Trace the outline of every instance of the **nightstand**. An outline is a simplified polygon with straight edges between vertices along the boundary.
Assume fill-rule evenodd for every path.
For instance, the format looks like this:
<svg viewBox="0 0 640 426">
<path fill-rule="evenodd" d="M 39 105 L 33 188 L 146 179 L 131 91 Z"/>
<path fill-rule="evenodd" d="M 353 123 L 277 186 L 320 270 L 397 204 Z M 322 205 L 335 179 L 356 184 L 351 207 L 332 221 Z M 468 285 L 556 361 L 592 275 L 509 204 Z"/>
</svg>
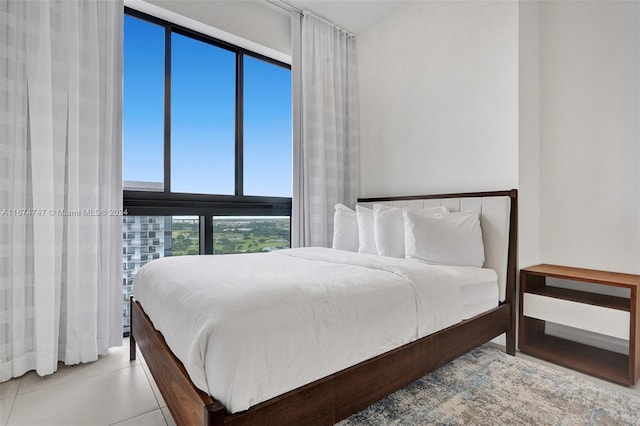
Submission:
<svg viewBox="0 0 640 426">
<path fill-rule="evenodd" d="M 639 315 L 640 307 L 638 293 L 640 285 L 640 275 L 627 274 L 552 265 L 537 265 L 521 270 L 520 277 L 519 306 L 519 348 L 524 353 L 576 370 L 620 384 L 631 386 L 635 384 L 640 374 L 640 343 L 638 337 L 640 330 Z M 626 355 L 557 337 L 545 334 L 545 326 L 547 321 L 606 335 L 629 340 L 629 349 Z M 599 294 L 592 292 L 547 286 L 547 277 L 606 286 L 611 286 L 629 289 L 629 298 Z"/>
</svg>

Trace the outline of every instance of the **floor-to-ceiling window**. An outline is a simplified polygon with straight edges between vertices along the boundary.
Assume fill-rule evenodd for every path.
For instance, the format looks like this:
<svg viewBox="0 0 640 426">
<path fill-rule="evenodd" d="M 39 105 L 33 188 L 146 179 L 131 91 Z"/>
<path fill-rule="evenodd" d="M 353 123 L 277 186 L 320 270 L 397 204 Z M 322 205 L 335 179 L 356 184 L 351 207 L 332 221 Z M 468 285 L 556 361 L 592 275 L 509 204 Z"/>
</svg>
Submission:
<svg viewBox="0 0 640 426">
<path fill-rule="evenodd" d="M 260 252 L 289 247 L 292 183 L 291 71 L 288 65 L 173 24 L 127 8 L 124 23 L 123 168 L 124 207 L 127 213 L 123 218 L 123 300 L 128 301 L 135 272 L 147 262 L 163 256 Z M 128 332 L 128 306 L 124 303 L 125 331 Z"/>
</svg>

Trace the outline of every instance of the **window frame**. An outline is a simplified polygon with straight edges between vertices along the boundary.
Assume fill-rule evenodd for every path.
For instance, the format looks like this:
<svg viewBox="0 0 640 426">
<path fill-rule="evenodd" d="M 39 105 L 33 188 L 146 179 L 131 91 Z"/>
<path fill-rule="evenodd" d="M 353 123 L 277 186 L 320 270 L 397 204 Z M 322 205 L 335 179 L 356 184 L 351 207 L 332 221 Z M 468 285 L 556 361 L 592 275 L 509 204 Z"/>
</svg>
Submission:
<svg viewBox="0 0 640 426">
<path fill-rule="evenodd" d="M 123 190 L 123 207 L 129 215 L 164 216 L 200 216 L 200 254 L 214 254 L 213 227 L 213 216 L 292 216 L 292 197 L 252 196 L 244 195 L 244 120 L 244 57 L 249 56 L 291 70 L 290 65 L 176 24 L 125 6 L 124 14 L 164 27 L 165 54 L 164 62 L 164 136 L 163 140 L 164 154 L 163 166 L 164 170 L 164 182 L 162 191 Z M 171 192 L 171 36 L 173 32 L 236 53 L 235 120 L 235 195 L 204 194 Z"/>
</svg>

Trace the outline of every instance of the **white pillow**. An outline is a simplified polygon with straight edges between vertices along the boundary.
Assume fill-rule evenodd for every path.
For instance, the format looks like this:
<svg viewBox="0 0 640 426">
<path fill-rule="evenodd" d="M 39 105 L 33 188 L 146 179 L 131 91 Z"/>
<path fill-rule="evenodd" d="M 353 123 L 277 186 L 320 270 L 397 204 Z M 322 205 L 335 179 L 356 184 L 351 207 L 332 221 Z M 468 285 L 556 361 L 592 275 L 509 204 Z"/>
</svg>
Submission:
<svg viewBox="0 0 640 426">
<path fill-rule="evenodd" d="M 482 267 L 485 261 L 481 227 L 478 214 L 474 212 L 465 212 L 434 215 L 427 214 L 418 210 L 405 210 L 404 214 L 405 226 L 405 244 L 406 258 L 417 260 L 432 264 L 461 265 Z"/>
<path fill-rule="evenodd" d="M 377 254 L 377 250 L 375 244 L 374 229 L 373 210 L 357 205 L 356 208 L 356 214 L 358 226 L 358 234 L 359 244 L 358 253 Z"/>
<path fill-rule="evenodd" d="M 333 239 L 332 248 L 356 252 L 359 246 L 358 231 L 358 225 L 355 211 L 338 202 L 335 206 Z"/>
<path fill-rule="evenodd" d="M 374 238 L 378 255 L 402 258 L 405 258 L 405 230 L 403 208 L 399 208 L 380 204 L 375 204 L 373 209 L 374 225 Z M 432 214 L 445 213 L 449 212 L 445 206 L 421 209 L 422 212 Z"/>
</svg>

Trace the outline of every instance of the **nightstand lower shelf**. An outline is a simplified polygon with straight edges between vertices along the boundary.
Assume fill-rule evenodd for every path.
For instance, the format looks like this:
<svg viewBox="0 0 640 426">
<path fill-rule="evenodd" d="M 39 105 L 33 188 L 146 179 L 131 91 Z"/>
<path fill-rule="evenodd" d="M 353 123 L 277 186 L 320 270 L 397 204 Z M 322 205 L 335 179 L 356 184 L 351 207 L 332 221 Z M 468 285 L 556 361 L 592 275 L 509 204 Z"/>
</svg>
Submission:
<svg viewBox="0 0 640 426">
<path fill-rule="evenodd" d="M 521 352 L 565 367 L 626 386 L 630 385 L 628 368 L 630 356 L 568 340 L 558 337 L 542 333 L 528 334 L 526 344 L 520 344 Z M 524 317 L 525 322 L 544 322 L 539 320 Z M 540 325 L 533 326 L 530 323 L 529 327 L 536 328 Z"/>
</svg>

